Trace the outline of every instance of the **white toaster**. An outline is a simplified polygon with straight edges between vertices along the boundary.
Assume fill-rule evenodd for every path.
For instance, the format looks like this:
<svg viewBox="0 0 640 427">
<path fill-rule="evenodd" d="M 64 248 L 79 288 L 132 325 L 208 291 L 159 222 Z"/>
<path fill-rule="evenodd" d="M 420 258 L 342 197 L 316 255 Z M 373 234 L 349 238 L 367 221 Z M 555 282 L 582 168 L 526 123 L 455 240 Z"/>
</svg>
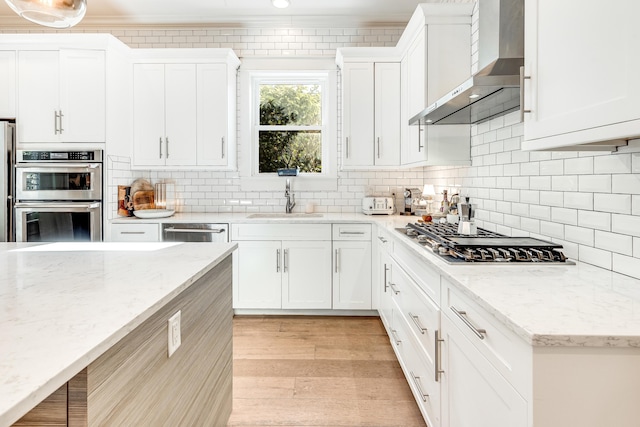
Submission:
<svg viewBox="0 0 640 427">
<path fill-rule="evenodd" d="M 362 200 L 362 212 L 367 215 L 381 214 L 384 215 L 390 215 L 395 213 L 394 202 L 394 197 L 364 197 Z"/>
</svg>

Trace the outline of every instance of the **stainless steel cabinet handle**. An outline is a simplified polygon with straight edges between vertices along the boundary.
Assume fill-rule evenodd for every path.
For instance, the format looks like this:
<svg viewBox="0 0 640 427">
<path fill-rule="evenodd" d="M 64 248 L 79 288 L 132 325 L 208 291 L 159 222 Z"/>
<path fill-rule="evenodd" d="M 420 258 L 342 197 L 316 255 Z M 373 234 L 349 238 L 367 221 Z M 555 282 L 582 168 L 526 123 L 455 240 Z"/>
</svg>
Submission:
<svg viewBox="0 0 640 427">
<path fill-rule="evenodd" d="M 421 377 L 416 376 L 412 371 L 410 371 L 410 375 L 416 387 L 417 388 L 423 402 L 426 402 L 429 395 L 424 393 L 421 386 L 419 381 Z"/>
<path fill-rule="evenodd" d="M 379 160 L 380 157 L 380 137 L 378 137 L 377 140 L 377 156 Z"/>
<path fill-rule="evenodd" d="M 62 119 L 64 116 L 61 109 L 60 111 L 59 109 L 59 133 L 62 134 L 64 130 L 63 127 Z"/>
<path fill-rule="evenodd" d="M 339 271 L 339 257 L 340 259 L 339 253 L 339 249 L 335 249 L 335 273 L 338 273 Z"/>
<path fill-rule="evenodd" d="M 349 158 L 349 137 L 346 137 L 346 158 Z"/>
<path fill-rule="evenodd" d="M 69 173 L 76 173 L 80 170 L 85 169 L 95 169 L 102 165 L 101 164 L 93 163 L 48 163 L 47 168 L 67 169 L 71 168 L 75 169 Z M 21 163 L 14 166 L 17 169 L 27 169 L 37 167 L 32 163 Z"/>
<path fill-rule="evenodd" d="M 169 138 L 167 137 L 165 137 L 166 145 L 166 157 L 168 160 L 169 156 Z"/>
<path fill-rule="evenodd" d="M 395 287 L 397 286 L 393 283 L 389 283 L 389 287 L 391 288 L 395 295 L 397 295 L 401 292 Z"/>
<path fill-rule="evenodd" d="M 525 80 L 531 80 L 531 76 L 525 76 L 524 71 L 524 66 L 521 66 L 520 69 L 520 120 L 524 122 L 524 113 L 531 113 L 531 109 L 525 109 L 525 88 L 524 84 Z"/>
<path fill-rule="evenodd" d="M 422 137 L 422 133 L 424 130 L 421 124 L 419 124 L 418 129 L 418 152 L 421 152 L 424 147 L 423 143 L 422 142 L 423 138 Z"/>
<path fill-rule="evenodd" d="M 225 139 L 223 136 L 221 139 L 221 153 L 223 160 L 225 156 Z"/>
<path fill-rule="evenodd" d="M 413 321 L 414 323 L 417 327 L 421 334 L 425 334 L 426 333 L 428 329 L 423 327 L 420 323 L 419 318 L 419 316 L 413 315 L 410 311 L 408 314 Z"/>
<path fill-rule="evenodd" d="M 285 272 L 285 274 L 288 270 L 288 255 L 289 251 L 288 249 L 284 249 L 284 257 L 283 272 Z"/>
<path fill-rule="evenodd" d="M 58 125 L 58 111 L 54 110 L 54 132 L 56 136 L 59 132 Z"/>
<path fill-rule="evenodd" d="M 485 329 L 478 328 L 471 323 L 466 316 L 466 311 L 461 311 L 457 310 L 454 306 L 450 306 L 450 308 L 459 319 L 462 320 L 465 325 L 470 328 L 477 337 L 482 340 L 484 339 L 487 332 Z"/>
<path fill-rule="evenodd" d="M 398 338 L 396 329 L 395 331 L 393 328 L 391 331 L 392 337 L 396 345 L 400 345 L 402 341 Z"/>
<path fill-rule="evenodd" d="M 364 235 L 365 233 L 366 232 L 362 232 L 346 231 L 340 231 L 340 235 Z"/>
<path fill-rule="evenodd" d="M 378 239 L 383 243 L 387 243 L 387 240 L 384 238 L 380 236 L 378 236 Z"/>
<path fill-rule="evenodd" d="M 145 232 L 141 231 L 123 231 L 119 233 L 123 235 L 139 235 L 146 234 Z"/>
<path fill-rule="evenodd" d="M 388 286 L 387 283 L 387 273 L 389 270 L 388 264 L 384 263 L 384 291 L 386 294 Z"/>
<path fill-rule="evenodd" d="M 276 253 L 277 253 L 276 271 L 276 272 L 280 272 L 280 249 L 277 249 Z"/>
<path fill-rule="evenodd" d="M 159 140 L 159 158 L 162 158 L 163 153 L 162 148 L 162 137 L 160 137 Z"/>
<path fill-rule="evenodd" d="M 176 228 L 170 227 L 172 228 L 168 228 L 164 229 L 165 232 L 170 233 L 197 233 L 216 234 L 220 234 L 225 232 L 227 230 L 223 229 L 194 229 Z"/>
<path fill-rule="evenodd" d="M 439 332 L 437 329 L 435 332 L 435 365 L 434 363 L 435 369 L 435 381 L 438 382 L 441 374 L 445 372 L 440 369 L 441 359 L 441 343 L 445 341 L 440 338 Z"/>
</svg>

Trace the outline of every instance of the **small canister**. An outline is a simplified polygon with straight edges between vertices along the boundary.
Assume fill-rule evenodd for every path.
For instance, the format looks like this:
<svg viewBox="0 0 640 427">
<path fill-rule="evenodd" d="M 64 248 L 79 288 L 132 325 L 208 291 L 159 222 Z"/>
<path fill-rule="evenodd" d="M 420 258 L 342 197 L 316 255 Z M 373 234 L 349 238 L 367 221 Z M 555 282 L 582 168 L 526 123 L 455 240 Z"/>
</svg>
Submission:
<svg viewBox="0 0 640 427">
<path fill-rule="evenodd" d="M 117 214 L 120 216 L 129 217 L 133 216 L 133 204 L 130 193 L 131 187 L 119 185 L 118 188 L 118 207 Z"/>
</svg>

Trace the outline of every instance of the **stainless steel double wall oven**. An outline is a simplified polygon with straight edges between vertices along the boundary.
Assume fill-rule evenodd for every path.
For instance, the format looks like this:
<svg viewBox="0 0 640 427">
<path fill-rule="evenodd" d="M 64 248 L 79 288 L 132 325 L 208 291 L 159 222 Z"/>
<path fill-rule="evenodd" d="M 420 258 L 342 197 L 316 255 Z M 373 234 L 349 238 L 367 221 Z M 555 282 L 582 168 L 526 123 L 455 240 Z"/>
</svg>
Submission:
<svg viewBox="0 0 640 427">
<path fill-rule="evenodd" d="M 16 241 L 21 242 L 52 241 L 102 241 L 103 159 L 102 150 L 74 151 L 51 151 L 17 150 L 16 163 L 16 196 L 15 211 Z"/>
</svg>

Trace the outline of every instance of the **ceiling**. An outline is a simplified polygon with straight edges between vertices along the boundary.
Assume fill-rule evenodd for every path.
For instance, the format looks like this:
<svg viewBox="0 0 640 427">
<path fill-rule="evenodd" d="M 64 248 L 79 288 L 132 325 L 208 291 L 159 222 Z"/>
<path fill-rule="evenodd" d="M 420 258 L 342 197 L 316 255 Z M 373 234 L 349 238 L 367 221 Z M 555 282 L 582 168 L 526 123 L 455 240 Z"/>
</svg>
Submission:
<svg viewBox="0 0 640 427">
<path fill-rule="evenodd" d="M 278 9 L 272 6 L 270 0 L 87 0 L 87 13 L 81 25 L 86 26 L 107 25 L 118 26 L 213 24 L 244 27 L 259 26 L 342 26 L 346 25 L 371 26 L 390 24 L 406 24 L 417 4 L 425 2 L 465 2 L 470 0 L 291 0 L 291 5 L 285 9 Z M 23 20 L 10 10 L 4 1 L 0 0 L 0 27 L 11 26 L 37 26 Z"/>
</svg>

